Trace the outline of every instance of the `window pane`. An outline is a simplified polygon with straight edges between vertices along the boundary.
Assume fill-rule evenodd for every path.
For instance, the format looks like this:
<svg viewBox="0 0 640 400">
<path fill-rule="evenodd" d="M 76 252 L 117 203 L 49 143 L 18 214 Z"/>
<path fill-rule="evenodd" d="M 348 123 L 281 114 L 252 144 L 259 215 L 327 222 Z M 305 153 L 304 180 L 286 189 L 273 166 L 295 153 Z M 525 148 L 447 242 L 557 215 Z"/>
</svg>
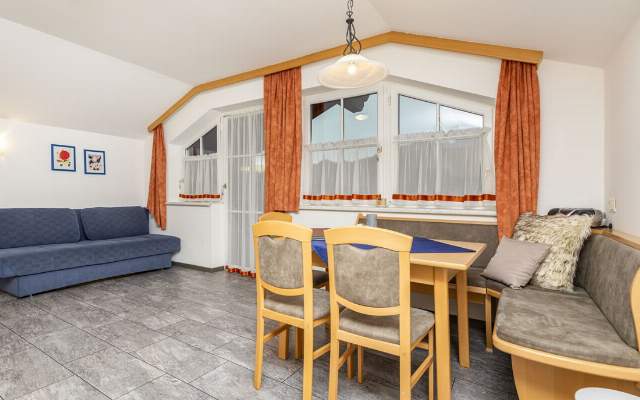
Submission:
<svg viewBox="0 0 640 400">
<path fill-rule="evenodd" d="M 371 94 L 367 95 L 359 96 L 344 99 L 344 140 L 349 140 L 365 138 L 376 137 L 378 128 L 378 107 L 377 94 Z"/>
<path fill-rule="evenodd" d="M 203 148 L 203 152 L 205 155 L 209 154 L 213 154 L 217 153 L 217 126 L 214 127 L 202 137 Z"/>
<path fill-rule="evenodd" d="M 410 134 L 432 132 L 437 131 L 437 105 L 433 103 L 405 96 L 399 95 L 399 130 L 400 134 Z"/>
<path fill-rule="evenodd" d="M 352 148 L 344 150 L 344 157 L 342 186 L 341 190 L 342 194 L 377 194 L 377 170 L 378 160 L 376 147 L 363 147 L 361 148 Z"/>
<path fill-rule="evenodd" d="M 337 141 L 342 140 L 340 113 L 341 104 L 340 100 L 334 100 L 321 103 L 313 104 L 311 106 L 312 123 L 311 124 L 311 143 L 320 143 Z"/>
<path fill-rule="evenodd" d="M 442 131 L 446 131 L 460 129 L 479 128 L 483 128 L 483 116 L 481 115 L 444 106 L 440 106 L 440 125 Z"/>
<path fill-rule="evenodd" d="M 199 156 L 200 154 L 200 139 L 199 139 L 191 145 L 186 149 L 186 155 L 189 156 Z"/>
<path fill-rule="evenodd" d="M 318 195 L 326 194 L 331 195 L 338 193 L 339 150 L 329 150 L 327 151 L 312 151 L 311 194 Z"/>
</svg>

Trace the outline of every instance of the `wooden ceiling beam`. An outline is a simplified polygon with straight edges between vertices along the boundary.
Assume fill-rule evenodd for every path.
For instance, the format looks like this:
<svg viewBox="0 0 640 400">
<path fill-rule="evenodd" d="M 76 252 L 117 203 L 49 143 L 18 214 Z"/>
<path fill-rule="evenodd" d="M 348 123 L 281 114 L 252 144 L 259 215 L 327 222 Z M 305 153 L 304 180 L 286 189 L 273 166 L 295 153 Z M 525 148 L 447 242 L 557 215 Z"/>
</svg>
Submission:
<svg viewBox="0 0 640 400">
<path fill-rule="evenodd" d="M 517 48 L 449 39 L 392 31 L 366 38 L 361 41 L 364 49 L 378 46 L 390 43 L 407 45 L 495 58 L 538 64 L 542 61 L 543 55 L 542 51 Z M 169 118 L 193 98 L 203 92 L 245 81 L 286 70 L 341 56 L 345 45 L 338 46 L 275 64 L 200 84 L 190 90 L 147 127 L 151 133 L 155 128 Z"/>
</svg>

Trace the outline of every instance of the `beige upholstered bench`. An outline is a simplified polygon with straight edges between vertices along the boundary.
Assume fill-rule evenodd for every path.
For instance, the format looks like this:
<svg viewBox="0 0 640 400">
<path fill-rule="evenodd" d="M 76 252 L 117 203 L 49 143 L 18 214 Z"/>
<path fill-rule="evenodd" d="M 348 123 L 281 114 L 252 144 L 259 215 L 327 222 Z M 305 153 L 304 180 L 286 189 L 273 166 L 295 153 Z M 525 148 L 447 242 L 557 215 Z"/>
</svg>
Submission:
<svg viewBox="0 0 640 400">
<path fill-rule="evenodd" d="M 512 355 L 513 371 L 519 398 L 523 400 L 535 399 L 556 400 L 572 399 L 577 389 L 589 386 L 603 387 L 640 395 L 640 390 L 637 385 L 640 379 L 640 247 L 612 234 L 595 234 L 586 242 L 580 256 L 575 282 L 576 288 L 574 293 L 561 292 L 529 287 L 520 290 L 504 289 L 499 302 L 493 339 L 497 348 Z"/>
<path fill-rule="evenodd" d="M 485 250 L 475 262 L 468 272 L 467 277 L 468 284 L 467 289 L 469 302 L 483 305 L 486 324 L 486 350 L 492 350 L 492 299 L 499 298 L 502 291 L 506 286 L 498 282 L 482 277 L 481 273 L 495 254 L 498 244 L 497 226 L 495 222 L 474 222 L 454 220 L 426 219 L 400 217 L 378 216 L 377 221 L 378 227 L 395 231 L 409 235 L 434 239 L 451 240 L 469 242 L 485 243 L 487 246 Z M 358 214 L 355 224 L 362 224 L 366 223 L 364 214 Z M 423 287 L 419 290 L 428 293 L 432 292 L 433 287 Z M 450 288 L 455 290 L 455 284 L 451 283 Z"/>
</svg>

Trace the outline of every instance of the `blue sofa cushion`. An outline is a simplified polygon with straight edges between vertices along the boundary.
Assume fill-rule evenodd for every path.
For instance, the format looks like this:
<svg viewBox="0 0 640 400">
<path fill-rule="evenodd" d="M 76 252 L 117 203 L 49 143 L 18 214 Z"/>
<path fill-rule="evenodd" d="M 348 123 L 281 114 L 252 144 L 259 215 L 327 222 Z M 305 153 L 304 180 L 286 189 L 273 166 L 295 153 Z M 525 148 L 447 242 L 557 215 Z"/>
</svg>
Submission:
<svg viewBox="0 0 640 400">
<path fill-rule="evenodd" d="M 80 233 L 80 241 L 84 240 L 88 240 L 88 239 L 85 233 L 81 217 L 81 213 L 82 209 L 74 209 L 73 211 L 75 212 L 78 222 Z"/>
<path fill-rule="evenodd" d="M 0 249 L 4 249 L 38 245 L 54 244 L 78 242 L 80 238 L 80 232 L 77 217 L 73 210 L 65 208 L 9 208 L 0 210 Z"/>
<path fill-rule="evenodd" d="M 149 234 L 149 229 L 148 212 L 145 208 L 139 207 L 97 207 L 95 208 L 87 208 L 80 211 L 85 234 L 89 240 L 100 240 Z"/>
<path fill-rule="evenodd" d="M 136 258 L 177 252 L 180 248 L 180 239 L 172 236 L 149 234 L 145 235 L 96 241 L 89 240 L 73 243 L 35 246 L 23 248 L 0 249 L 0 278 L 14 277 L 65 269 L 107 263 Z"/>
</svg>

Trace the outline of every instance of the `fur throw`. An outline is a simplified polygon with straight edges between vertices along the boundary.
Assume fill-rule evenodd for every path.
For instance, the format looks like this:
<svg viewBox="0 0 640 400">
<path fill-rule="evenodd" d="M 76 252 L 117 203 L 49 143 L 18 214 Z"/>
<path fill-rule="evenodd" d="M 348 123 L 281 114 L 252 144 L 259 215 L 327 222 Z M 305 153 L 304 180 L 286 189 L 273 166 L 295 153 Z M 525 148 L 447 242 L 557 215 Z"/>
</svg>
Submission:
<svg viewBox="0 0 640 400">
<path fill-rule="evenodd" d="M 584 242 L 591 234 L 591 228 L 592 216 L 584 215 L 566 216 L 562 215 L 542 216 L 527 213 L 521 215 L 515 227 L 514 239 L 551 245 L 548 256 L 541 264 L 533 276 L 531 283 L 542 288 L 569 291 L 573 291 L 573 284 L 578 258 Z"/>
</svg>

